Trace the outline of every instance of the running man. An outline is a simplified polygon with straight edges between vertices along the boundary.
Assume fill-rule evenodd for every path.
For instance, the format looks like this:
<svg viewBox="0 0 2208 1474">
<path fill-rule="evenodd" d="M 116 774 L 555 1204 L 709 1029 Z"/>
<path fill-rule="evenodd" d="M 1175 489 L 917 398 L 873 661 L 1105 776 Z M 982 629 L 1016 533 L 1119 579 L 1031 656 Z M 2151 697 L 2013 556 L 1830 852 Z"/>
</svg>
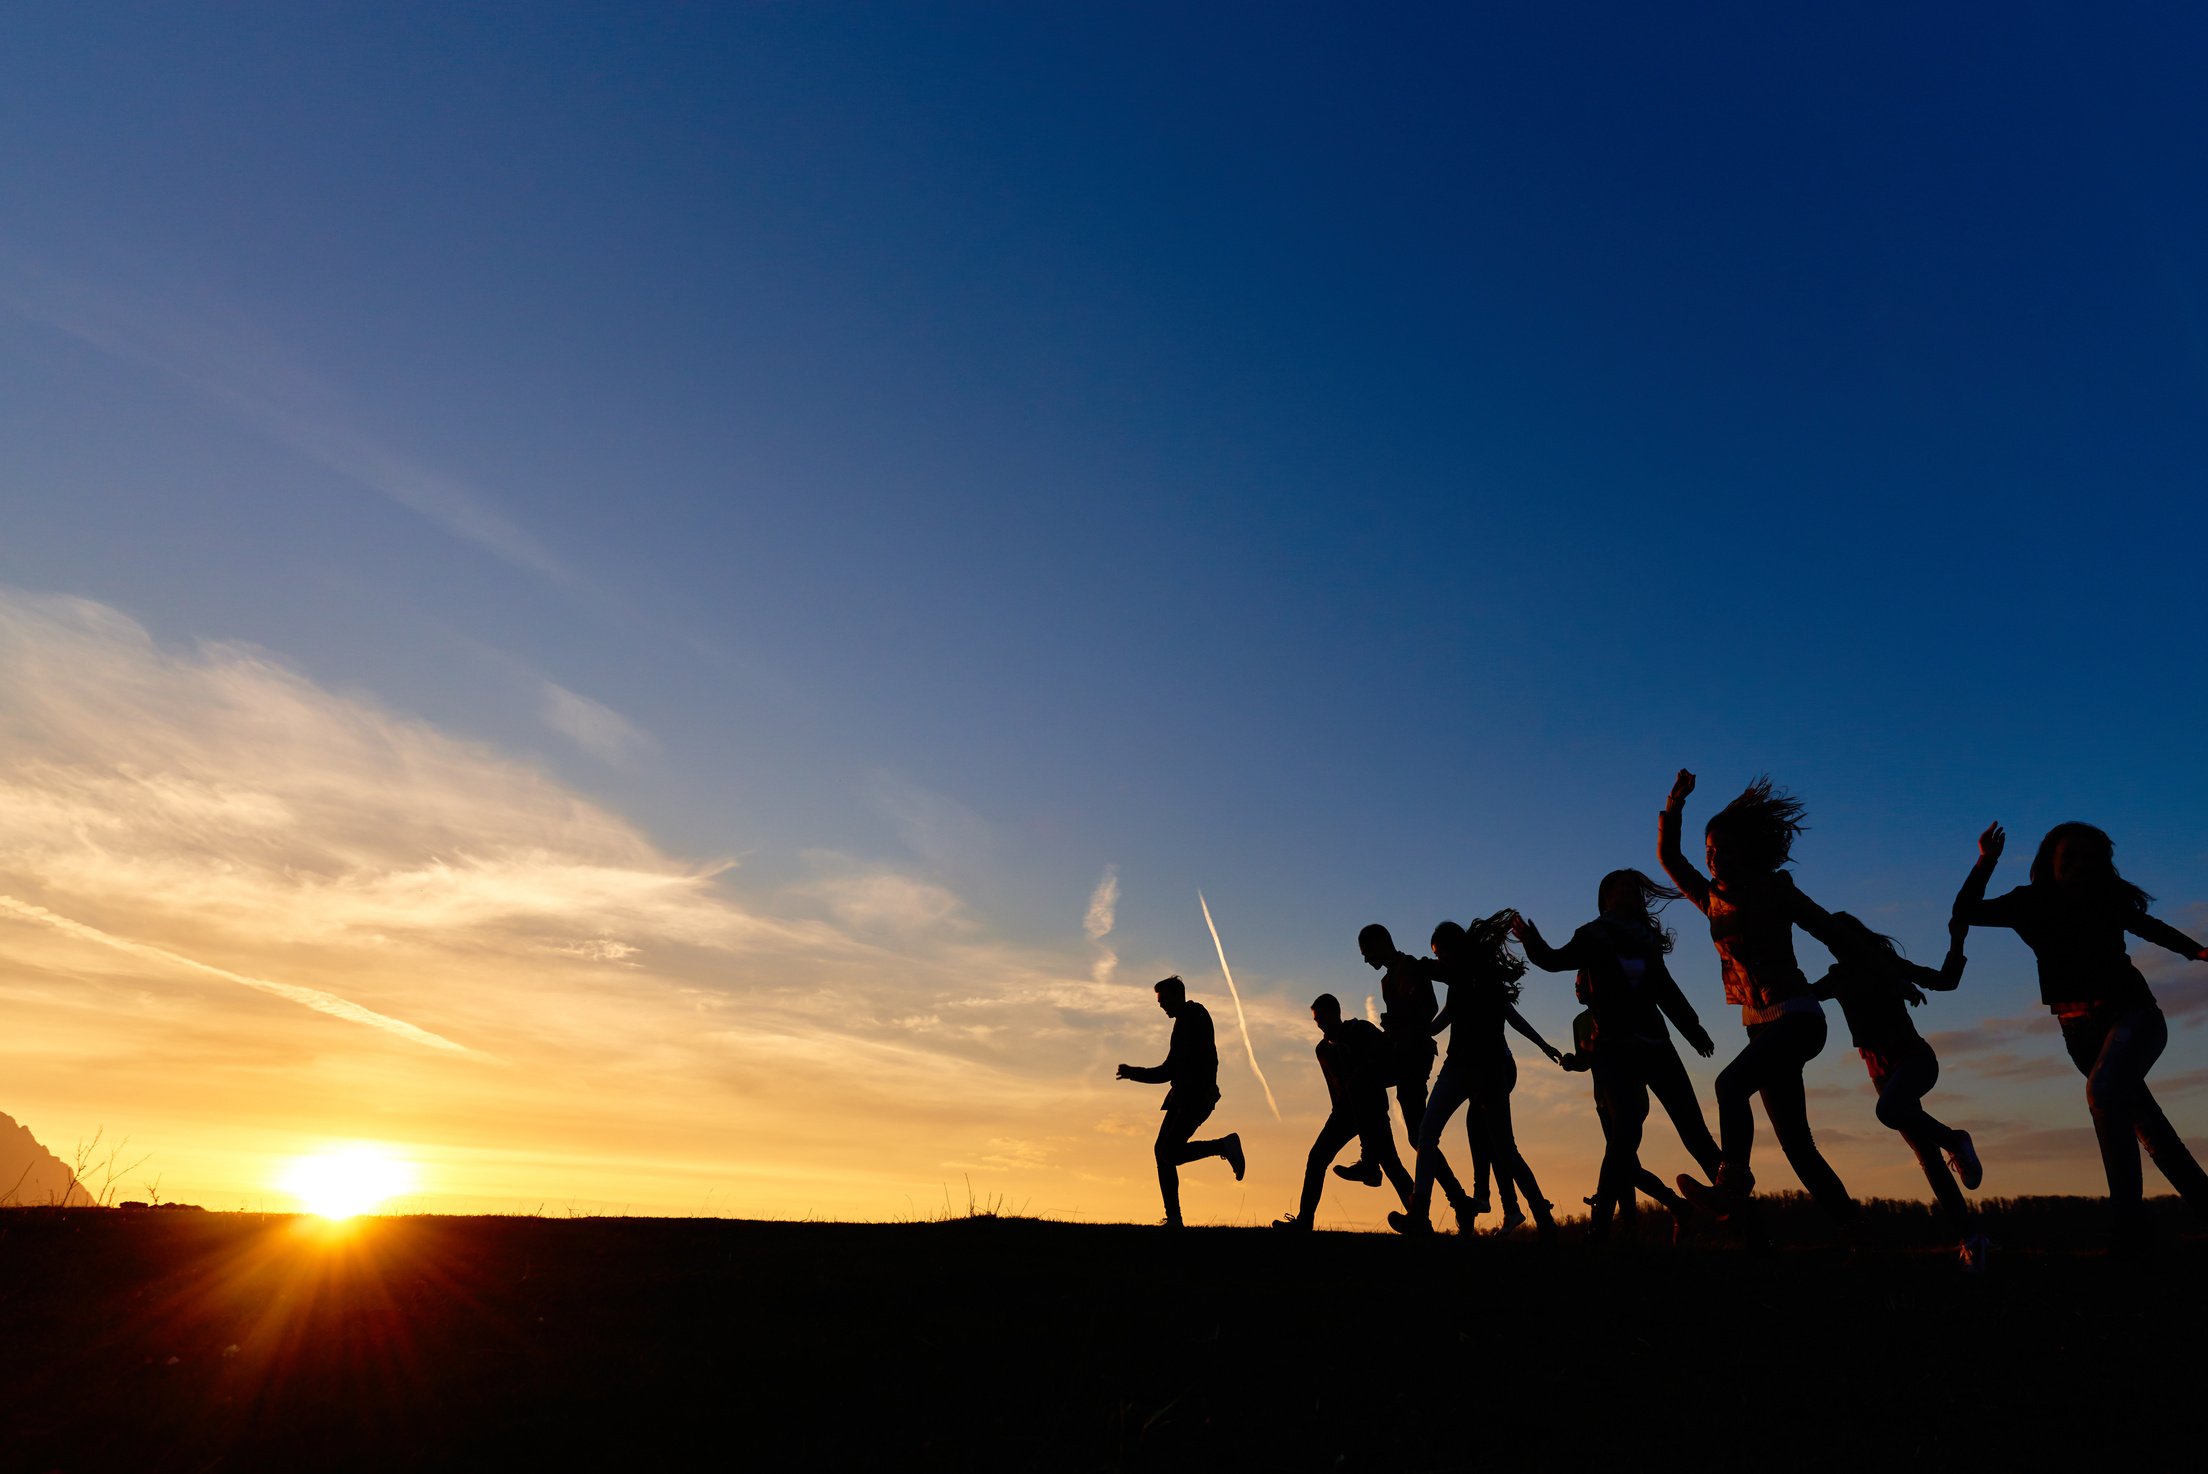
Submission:
<svg viewBox="0 0 2208 1474">
<path fill-rule="evenodd" d="M 1246 1164 L 1238 1133 L 1203 1141 L 1192 1140 L 1195 1131 L 1210 1117 L 1220 1098 L 1214 1030 L 1208 1010 L 1187 998 L 1185 982 L 1176 974 L 1153 985 L 1160 1008 L 1174 1022 L 1167 1059 L 1156 1067 L 1143 1067 L 1122 1063 L 1117 1067 L 1116 1078 L 1170 1086 L 1161 1108 L 1165 1115 L 1153 1148 L 1165 1210 L 1164 1227 L 1182 1227 L 1178 1172 L 1179 1165 L 1217 1155 L 1227 1161 L 1237 1181 L 1243 1178 Z"/>
</svg>

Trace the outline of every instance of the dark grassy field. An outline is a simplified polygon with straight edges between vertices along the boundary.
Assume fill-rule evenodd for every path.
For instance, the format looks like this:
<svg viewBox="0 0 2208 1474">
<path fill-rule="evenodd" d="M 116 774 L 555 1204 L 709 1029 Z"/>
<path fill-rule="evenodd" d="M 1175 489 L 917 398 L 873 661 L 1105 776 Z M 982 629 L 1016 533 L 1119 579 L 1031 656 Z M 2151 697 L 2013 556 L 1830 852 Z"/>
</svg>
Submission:
<svg viewBox="0 0 2208 1474">
<path fill-rule="evenodd" d="M 1084 1226 L 983 1218 L 914 1225 L 773 1224 L 707 1220 L 385 1218 L 332 1231 L 306 1220 L 248 1215 L 39 1210 L 0 1212 L 0 1457 L 10 1469 L 628 1468 L 683 1456 L 737 1468 L 1417 1470 L 1595 1465 L 2038 1467 L 2195 1449 L 2208 1250 L 2171 1203 L 2157 1204 L 2165 1252 L 2146 1266 L 2109 1261 L 2094 1249 L 2097 1206 L 2072 1199 L 1990 1205 L 1988 1227 L 2004 1250 L 1988 1276 L 1962 1276 L 1918 1209 L 1885 1208 L 1872 1249 L 1850 1256 L 1792 1204 L 1773 1216 L 1788 1249 L 1756 1259 L 1719 1244 L 1601 1250 L 1566 1234 L 1562 1243 Z"/>
</svg>

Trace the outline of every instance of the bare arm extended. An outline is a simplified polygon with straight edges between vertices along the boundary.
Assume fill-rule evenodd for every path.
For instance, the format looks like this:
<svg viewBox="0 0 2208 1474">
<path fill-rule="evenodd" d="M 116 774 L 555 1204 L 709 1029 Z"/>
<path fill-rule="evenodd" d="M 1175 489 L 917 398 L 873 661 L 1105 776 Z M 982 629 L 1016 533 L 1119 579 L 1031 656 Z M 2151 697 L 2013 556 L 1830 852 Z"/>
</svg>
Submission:
<svg viewBox="0 0 2208 1474">
<path fill-rule="evenodd" d="M 1684 769 L 1680 769 L 1659 820 L 1659 862 L 1669 878 L 1696 907 L 1706 913 L 1709 908 L 1710 883 L 1706 877 L 1685 858 L 1680 845 L 1684 802 L 1696 785 L 1695 775 Z"/>
<path fill-rule="evenodd" d="M 1552 1061 L 1561 1063 L 1563 1055 L 1552 1046 L 1522 1017 L 1514 1006 L 1506 1003 L 1504 1007 L 1505 1021 L 1534 1044 Z"/>
</svg>

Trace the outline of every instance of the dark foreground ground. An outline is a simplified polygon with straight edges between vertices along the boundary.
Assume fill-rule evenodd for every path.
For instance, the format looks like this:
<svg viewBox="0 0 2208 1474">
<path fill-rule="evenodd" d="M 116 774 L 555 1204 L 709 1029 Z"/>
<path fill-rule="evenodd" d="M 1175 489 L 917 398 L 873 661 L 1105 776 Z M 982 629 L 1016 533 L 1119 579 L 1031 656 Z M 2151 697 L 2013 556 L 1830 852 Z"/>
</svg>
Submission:
<svg viewBox="0 0 2208 1474">
<path fill-rule="evenodd" d="M 0 1212 L 0 1454 L 7 1469 L 309 1470 L 515 1467 L 629 1469 L 675 1460 L 738 1468 L 1532 1470 L 1624 1462 L 1636 1467 L 2120 1468 L 2142 1456 L 2193 1461 L 2201 1440 L 2208 1245 L 2164 1202 L 2165 1253 L 2148 1266 L 2109 1261 L 2094 1250 L 2094 1204 L 2036 1199 L 1993 1207 L 1988 1225 L 2004 1250 L 1993 1274 L 1966 1279 L 1916 1211 L 1881 1212 L 1876 1247 L 1851 1257 L 1793 1211 L 1778 1216 L 1797 1246 L 1757 1260 L 1721 1245 L 1601 1251 L 1570 1236 L 1560 1243 L 1120 1228 L 989 1219 L 880 1227 L 683 1220 L 371 1219 L 337 1232 L 280 1216 L 39 1210 Z"/>
</svg>

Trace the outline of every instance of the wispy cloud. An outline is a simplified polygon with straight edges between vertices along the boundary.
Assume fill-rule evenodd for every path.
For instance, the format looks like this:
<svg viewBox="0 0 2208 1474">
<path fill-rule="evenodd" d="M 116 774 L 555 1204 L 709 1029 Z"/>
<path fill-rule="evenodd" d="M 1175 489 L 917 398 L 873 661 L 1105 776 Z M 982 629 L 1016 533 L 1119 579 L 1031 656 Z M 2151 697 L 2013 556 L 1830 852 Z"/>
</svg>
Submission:
<svg viewBox="0 0 2208 1474">
<path fill-rule="evenodd" d="M 1116 974 L 1118 959 L 1116 951 L 1103 941 L 1114 930 L 1119 892 L 1118 870 L 1116 865 L 1107 865 L 1090 898 L 1084 920 L 1084 931 L 1094 948 L 1091 976 L 1099 983 L 1109 983 Z"/>
<path fill-rule="evenodd" d="M 575 743 L 581 750 L 615 767 L 628 767 L 650 756 L 658 747 L 651 736 L 611 707 L 547 680 L 540 682 L 539 715 L 545 723 Z"/>
<path fill-rule="evenodd" d="M 338 393 L 272 340 L 233 314 L 209 308 L 197 315 L 139 302 L 15 262 L 0 277 L 0 306 L 129 363 L 147 368 L 221 406 L 241 423 L 421 516 L 442 530 L 511 564 L 572 586 L 580 581 L 567 565 L 482 489 L 403 454 L 362 429 Z"/>
<path fill-rule="evenodd" d="M 1 913 L 140 958 L 213 977 L 288 1000 L 333 1017 L 370 1026 L 426 1046 L 461 1053 L 469 1052 L 458 1044 L 402 1020 L 378 1013 L 323 990 L 253 977 L 204 963 L 168 950 L 119 937 L 9 896 L 0 895 Z"/>
</svg>

